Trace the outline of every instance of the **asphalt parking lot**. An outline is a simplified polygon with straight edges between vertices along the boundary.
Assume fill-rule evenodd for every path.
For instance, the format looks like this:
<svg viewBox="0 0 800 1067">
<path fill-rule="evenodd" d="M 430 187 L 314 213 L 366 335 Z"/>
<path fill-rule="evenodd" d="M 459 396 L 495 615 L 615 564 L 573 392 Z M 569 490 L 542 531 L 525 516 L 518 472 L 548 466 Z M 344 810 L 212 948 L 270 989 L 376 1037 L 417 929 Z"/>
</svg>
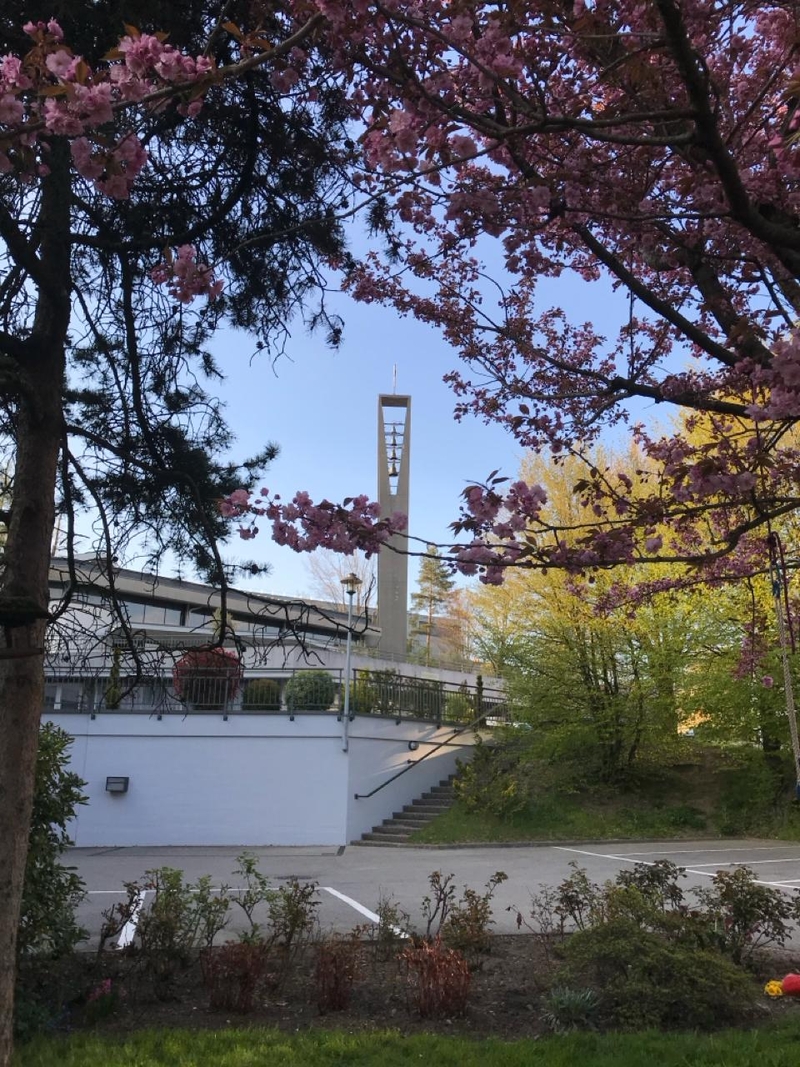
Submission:
<svg viewBox="0 0 800 1067">
<path fill-rule="evenodd" d="M 706 884 L 717 870 L 746 865 L 754 870 L 759 881 L 789 894 L 800 888 L 800 844 L 758 840 L 640 842 L 510 847 L 476 847 L 440 849 L 364 847 L 265 847 L 249 849 L 258 856 L 260 868 L 276 887 L 292 879 L 318 884 L 320 904 L 318 914 L 323 929 L 344 932 L 376 918 L 375 910 L 381 898 L 390 898 L 411 917 L 413 926 L 422 926 L 421 902 L 429 888 L 430 872 L 454 873 L 457 887 L 481 888 L 495 871 L 504 871 L 509 879 L 497 889 L 493 908 L 496 933 L 516 933 L 516 908 L 524 912 L 531 893 L 543 885 L 556 885 L 569 874 L 571 861 L 584 868 L 593 881 L 613 879 L 619 870 L 665 858 L 686 869 L 686 887 Z M 69 858 L 85 881 L 89 895 L 79 911 L 79 920 L 91 933 L 90 947 L 96 943 L 104 910 L 125 897 L 123 882 L 142 880 L 146 870 L 166 866 L 182 870 L 188 882 L 208 873 L 214 885 L 240 889 L 240 881 L 234 873 L 241 848 L 225 847 L 124 848 L 70 849 Z M 233 920 L 222 936 L 227 939 L 246 926 L 234 908 Z M 123 942 L 133 937 L 133 927 L 123 931 Z"/>
</svg>

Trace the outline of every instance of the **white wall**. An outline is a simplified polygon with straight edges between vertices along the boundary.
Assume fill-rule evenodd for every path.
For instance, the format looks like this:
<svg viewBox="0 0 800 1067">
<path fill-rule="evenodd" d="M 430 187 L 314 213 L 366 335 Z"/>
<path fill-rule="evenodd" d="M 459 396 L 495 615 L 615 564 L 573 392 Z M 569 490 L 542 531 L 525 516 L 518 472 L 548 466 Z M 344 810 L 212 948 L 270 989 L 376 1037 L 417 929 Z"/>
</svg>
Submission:
<svg viewBox="0 0 800 1067">
<path fill-rule="evenodd" d="M 49 717 L 75 738 L 71 751 L 73 769 L 87 782 L 88 804 L 80 808 L 70 832 L 76 845 L 84 847 L 149 845 L 270 845 L 347 844 L 453 771 L 456 755 L 469 756 L 471 735 L 460 737 L 457 746 L 445 747 L 368 800 L 354 800 L 354 793 L 366 793 L 452 734 L 452 728 L 438 731 L 434 725 L 359 715 L 350 725 L 349 752 L 342 750 L 342 725 L 333 714 L 303 714 L 290 721 L 286 715 L 230 715 L 226 722 L 221 714 L 153 717 L 122 713 L 87 715 L 54 712 Z M 107 794 L 105 784 L 107 776 L 129 776 L 130 782 L 127 794 Z M 408 741 L 419 741 L 418 751 L 409 752 Z"/>
</svg>

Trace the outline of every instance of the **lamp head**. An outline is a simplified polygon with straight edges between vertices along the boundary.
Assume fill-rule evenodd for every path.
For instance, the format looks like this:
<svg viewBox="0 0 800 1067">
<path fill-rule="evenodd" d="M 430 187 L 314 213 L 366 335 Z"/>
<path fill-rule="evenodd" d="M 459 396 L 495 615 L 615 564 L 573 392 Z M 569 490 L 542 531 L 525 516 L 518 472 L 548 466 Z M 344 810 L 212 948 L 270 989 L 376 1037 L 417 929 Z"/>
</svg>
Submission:
<svg viewBox="0 0 800 1067">
<path fill-rule="evenodd" d="M 352 572 L 340 580 L 344 588 L 346 593 L 349 597 L 353 596 L 361 585 L 363 581 L 353 572 Z"/>
</svg>

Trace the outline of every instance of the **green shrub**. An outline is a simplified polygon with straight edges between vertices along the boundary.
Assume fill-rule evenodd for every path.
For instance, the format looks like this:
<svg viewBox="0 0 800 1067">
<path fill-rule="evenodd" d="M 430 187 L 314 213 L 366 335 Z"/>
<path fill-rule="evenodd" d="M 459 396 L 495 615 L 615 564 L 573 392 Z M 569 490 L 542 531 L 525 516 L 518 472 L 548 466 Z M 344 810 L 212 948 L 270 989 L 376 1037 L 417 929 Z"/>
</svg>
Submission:
<svg viewBox="0 0 800 1067">
<path fill-rule="evenodd" d="M 331 675 L 325 671 L 319 670 L 309 670 L 295 673 L 285 686 L 285 695 L 287 706 L 291 711 L 298 710 L 328 710 L 334 702 L 337 687 Z"/>
<path fill-rule="evenodd" d="M 524 731 L 504 737 L 499 743 L 489 746 L 478 739 L 470 762 L 459 766 L 458 776 L 455 781 L 456 794 L 469 812 L 488 812 L 499 817 L 507 817 L 525 810 L 529 805 L 533 796 L 534 785 L 539 779 L 531 743 Z"/>
<path fill-rule="evenodd" d="M 710 1029 L 740 1023 L 753 999 L 755 990 L 747 975 L 730 960 L 716 952 L 674 942 L 641 927 L 631 919 L 618 918 L 572 934 L 564 946 L 565 964 L 558 974 L 559 985 L 594 990 L 598 999 L 598 1019 L 604 1026 L 617 1029 Z"/>
<path fill-rule="evenodd" d="M 60 857 L 71 843 L 67 831 L 67 824 L 74 817 L 77 807 L 88 800 L 81 790 L 86 783 L 69 769 L 69 748 L 73 740 L 65 731 L 51 723 L 44 723 L 40 732 L 34 797 L 18 939 L 19 958 L 38 956 L 61 957 L 70 953 L 79 942 L 89 936 L 75 921 L 75 909 L 85 896 L 84 884 L 73 868 L 60 864 Z"/>
<path fill-rule="evenodd" d="M 248 682 L 244 691 L 242 705 L 244 710 L 255 710 L 276 711 L 281 709 L 281 690 L 280 683 L 273 679 L 257 678 Z"/>
</svg>

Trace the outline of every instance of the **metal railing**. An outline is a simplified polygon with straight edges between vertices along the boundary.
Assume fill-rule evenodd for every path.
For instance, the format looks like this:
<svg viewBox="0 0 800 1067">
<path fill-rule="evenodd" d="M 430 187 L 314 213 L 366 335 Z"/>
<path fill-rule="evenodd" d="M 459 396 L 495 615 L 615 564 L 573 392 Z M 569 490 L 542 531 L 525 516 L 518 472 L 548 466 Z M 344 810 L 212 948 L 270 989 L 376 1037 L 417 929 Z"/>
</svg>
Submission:
<svg viewBox="0 0 800 1067">
<path fill-rule="evenodd" d="M 355 800 L 370 798 L 411 770 L 415 766 L 423 762 L 441 748 L 451 744 L 456 737 L 465 732 L 476 729 L 485 722 L 486 716 L 481 715 L 470 723 L 454 730 L 450 736 L 437 744 L 417 759 L 408 759 L 406 766 L 366 794 L 354 793 Z"/>
<path fill-rule="evenodd" d="M 291 668 L 242 674 L 198 668 L 182 676 L 176 693 L 171 672 L 135 683 L 123 675 L 113 680 L 105 673 L 94 677 L 50 674 L 46 681 L 45 711 L 93 714 L 120 712 L 154 715 L 220 713 L 224 715 L 267 714 L 333 713 L 341 715 L 345 676 L 341 669 Z M 366 671 L 358 667 L 352 673 L 350 691 L 350 714 L 393 717 L 398 724 L 404 720 L 460 723 L 473 720 L 478 712 L 481 718 L 504 719 L 507 713 L 506 697 L 501 691 L 465 682 L 457 685 L 436 680 L 405 676 L 392 671 Z"/>
</svg>

